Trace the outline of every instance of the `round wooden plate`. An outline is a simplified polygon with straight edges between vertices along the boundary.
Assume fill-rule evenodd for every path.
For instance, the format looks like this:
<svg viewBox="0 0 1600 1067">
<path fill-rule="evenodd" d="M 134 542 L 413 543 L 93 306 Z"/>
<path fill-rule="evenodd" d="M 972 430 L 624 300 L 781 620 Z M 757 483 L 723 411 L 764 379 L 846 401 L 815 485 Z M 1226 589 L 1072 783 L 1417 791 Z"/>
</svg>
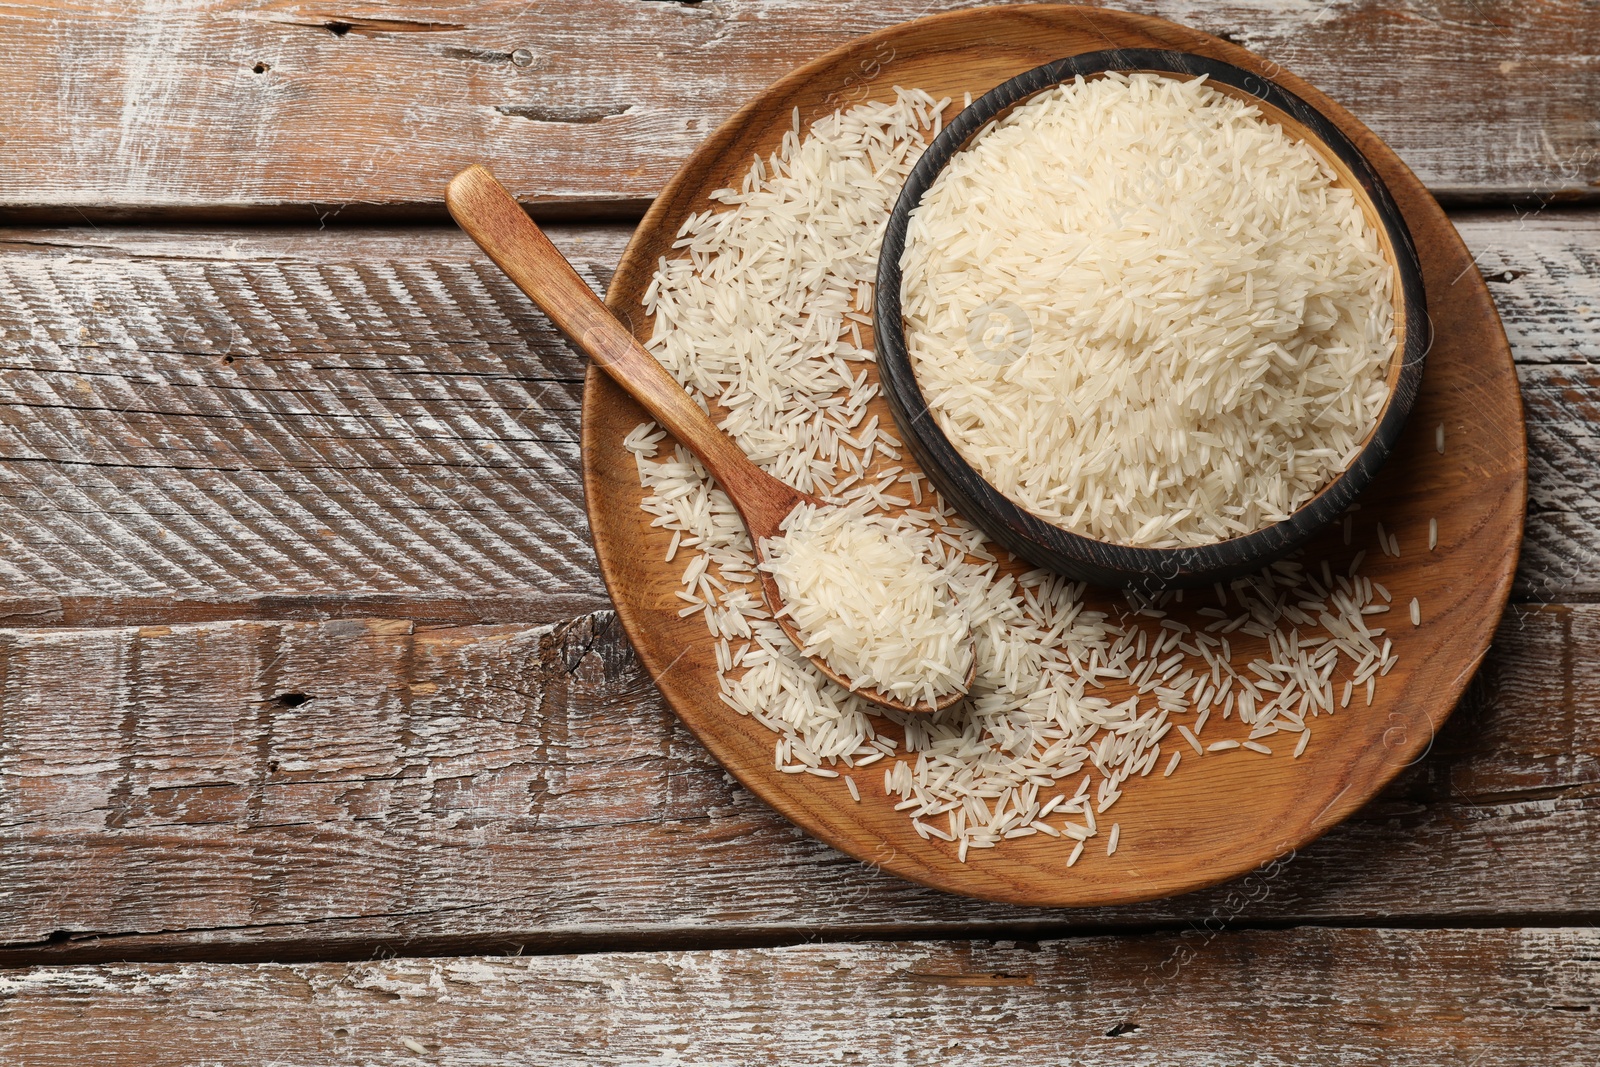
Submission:
<svg viewBox="0 0 1600 1067">
<path fill-rule="evenodd" d="M 753 155 L 775 150 L 797 106 L 805 123 L 843 106 L 892 96 L 893 86 L 919 87 L 957 102 L 1050 59 L 1114 47 L 1176 49 L 1204 54 L 1272 77 L 1337 122 L 1380 171 L 1407 220 L 1421 256 L 1435 338 L 1419 399 L 1395 454 L 1360 501 L 1353 548 L 1345 548 L 1338 525 L 1310 545 L 1306 558 L 1344 562 L 1358 548 L 1371 549 L 1361 571 L 1390 590 L 1395 608 L 1385 619 L 1399 659 L 1369 708 L 1360 695 L 1333 717 L 1318 716 L 1306 755 L 1292 760 L 1281 742 L 1272 758 L 1240 750 L 1187 759 L 1170 779 L 1156 773 L 1132 782 L 1101 823 L 1121 823 L 1121 845 L 1111 858 L 1097 837 L 1074 868 L 1064 866 L 1073 841 L 1034 835 L 956 859 L 954 845 L 921 838 L 882 793 L 882 763 L 855 775 L 863 800 L 853 804 L 842 781 L 779 773 L 773 766 L 774 734 L 720 703 L 712 640 L 698 616 L 680 620 L 675 592 L 685 560 L 663 563 L 669 535 L 648 525 L 633 462 L 621 441 L 646 415 L 610 380 L 591 367 L 584 397 L 583 442 L 588 510 L 601 571 L 629 637 L 672 708 L 740 782 L 809 833 L 853 856 L 900 876 L 953 892 L 1017 904 L 1079 906 L 1124 903 L 1188 891 L 1236 876 L 1302 846 L 1360 807 L 1403 767 L 1421 758 L 1485 653 L 1510 590 L 1521 538 L 1526 491 L 1526 445 L 1518 387 L 1504 330 L 1470 255 L 1437 203 L 1391 150 L 1337 104 L 1277 65 L 1217 38 L 1158 19 L 1094 8 L 1039 4 L 969 10 L 922 19 L 861 38 L 801 68 L 769 88 L 718 129 L 676 175 L 641 223 L 613 280 L 607 303 L 644 339 L 650 328 L 639 299 L 685 216 L 707 208 L 707 193 L 739 182 Z M 1205 740 L 1245 736 L 1240 723 L 1211 717 Z M 1399 538 L 1401 556 L 1392 559 L 1377 549 L 1375 523 Z M 1406 607 L 1419 597 L 1424 622 L 1413 629 Z M 1110 608 L 1118 597 L 1090 591 L 1091 606 Z M 1438 548 L 1428 551 L 1429 519 L 1438 520 Z M 873 407 L 887 426 L 892 418 L 880 396 Z M 1446 448 L 1435 449 L 1436 428 L 1443 425 Z"/>
</svg>

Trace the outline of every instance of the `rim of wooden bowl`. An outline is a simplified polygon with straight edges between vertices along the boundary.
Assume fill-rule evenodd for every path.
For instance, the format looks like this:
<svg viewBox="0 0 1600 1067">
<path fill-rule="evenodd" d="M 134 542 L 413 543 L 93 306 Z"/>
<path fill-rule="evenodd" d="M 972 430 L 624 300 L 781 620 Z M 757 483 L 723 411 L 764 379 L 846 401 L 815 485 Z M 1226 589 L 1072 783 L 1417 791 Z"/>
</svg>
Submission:
<svg viewBox="0 0 1600 1067">
<path fill-rule="evenodd" d="M 1381 176 L 1345 133 L 1312 105 L 1267 77 L 1206 56 L 1162 49 L 1112 49 L 1070 56 L 1041 65 L 1005 81 L 961 111 L 935 138 L 913 169 L 890 215 L 879 259 L 874 310 L 875 342 L 884 394 L 909 448 L 948 503 L 1009 551 L 1040 566 L 1098 585 L 1156 589 L 1202 585 L 1240 577 L 1292 552 L 1341 515 L 1372 480 L 1394 449 L 1417 396 L 1432 335 L 1419 259 L 1409 229 Z M 1269 119 L 1312 146 L 1355 194 L 1370 223 L 1377 223 L 1381 246 L 1396 276 L 1396 348 L 1390 359 L 1388 399 L 1355 459 L 1309 501 L 1284 520 L 1257 531 L 1220 542 L 1181 548 L 1150 548 L 1115 544 L 1075 533 L 1027 510 L 994 487 L 959 453 L 933 418 L 913 370 L 903 325 L 900 264 L 911 214 L 948 162 L 997 116 L 1043 92 L 1079 76 L 1090 78 L 1110 73 L 1144 72 L 1199 77 L 1228 95 L 1249 99 Z"/>
</svg>

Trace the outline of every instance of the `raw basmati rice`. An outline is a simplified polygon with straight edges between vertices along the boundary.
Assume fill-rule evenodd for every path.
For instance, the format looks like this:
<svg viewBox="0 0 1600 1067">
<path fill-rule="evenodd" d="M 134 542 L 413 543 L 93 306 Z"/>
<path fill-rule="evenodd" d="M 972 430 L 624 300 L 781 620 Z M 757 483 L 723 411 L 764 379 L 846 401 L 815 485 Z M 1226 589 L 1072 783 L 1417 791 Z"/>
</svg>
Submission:
<svg viewBox="0 0 1600 1067">
<path fill-rule="evenodd" d="M 798 488 L 865 515 L 892 516 L 900 533 L 923 538 L 970 622 L 977 674 L 967 698 L 935 716 L 882 714 L 825 679 L 785 638 L 760 597 L 756 557 L 737 512 L 700 463 L 649 422 L 627 435 L 645 493 L 641 508 L 685 566 L 681 599 L 704 623 L 716 648 L 721 700 L 774 733 L 774 766 L 785 774 L 840 773 L 839 799 L 859 797 L 848 772 L 882 760 L 884 794 L 926 840 L 951 842 L 959 861 L 1031 831 L 1076 841 L 1066 865 L 1076 864 L 1103 813 L 1165 753 L 1171 770 L 1180 738 L 1202 752 L 1196 735 L 1214 706 L 1243 733 L 1260 736 L 1334 711 L 1335 685 L 1374 687 L 1395 656 L 1364 613 L 1375 594 L 1359 572 L 1363 552 L 1338 572 L 1289 560 L 1216 589 L 1210 615 L 1184 606 L 1178 593 L 1128 594 L 1108 612 L 1090 609 L 1081 586 L 1014 561 L 953 512 L 900 456 L 898 442 L 869 407 L 878 392 L 871 352 L 855 327 L 867 327 L 879 238 L 894 198 L 946 105 L 917 90 L 900 90 L 893 102 L 862 104 L 791 131 L 775 155 L 755 161 L 739 188 L 725 190 L 681 228 L 675 256 L 662 259 L 644 298 L 654 326 L 648 347 L 759 465 Z"/>
<path fill-rule="evenodd" d="M 967 616 L 952 595 L 941 549 L 924 527 L 870 509 L 870 502 L 860 501 L 849 507 L 797 506 L 782 523 L 783 536 L 763 541 L 761 569 L 772 572 L 782 598 L 782 613 L 789 616 L 805 639 L 801 654 L 819 657 L 855 688 L 872 688 L 906 703 L 932 705 L 944 696 L 963 691 L 973 652 Z"/>
<path fill-rule="evenodd" d="M 905 334 L 919 384 L 940 428 L 977 472 L 1018 504 L 1049 521 L 1102 541 L 1150 547 L 1188 547 L 1233 538 L 1283 520 L 1315 495 L 1357 455 L 1389 394 L 1385 376 L 1394 349 L 1393 272 L 1356 198 L 1314 150 L 1261 117 L 1258 109 L 1196 80 L 1137 73 L 1064 83 L 1011 110 L 950 159 L 913 212 L 901 261 Z"/>
</svg>

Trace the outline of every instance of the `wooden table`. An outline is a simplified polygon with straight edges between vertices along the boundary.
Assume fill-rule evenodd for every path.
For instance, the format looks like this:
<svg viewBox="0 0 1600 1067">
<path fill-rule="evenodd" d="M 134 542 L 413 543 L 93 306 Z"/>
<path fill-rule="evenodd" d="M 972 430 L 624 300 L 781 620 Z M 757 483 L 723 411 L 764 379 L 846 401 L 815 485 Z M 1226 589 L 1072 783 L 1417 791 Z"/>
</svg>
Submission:
<svg viewBox="0 0 1600 1067">
<path fill-rule="evenodd" d="M 1301 853 L 1214 891 L 1123 909 L 1041 912 L 950 897 L 890 878 L 810 840 L 733 785 L 666 709 L 617 629 L 586 536 L 577 441 L 582 362 L 445 218 L 440 194 L 458 166 L 485 160 L 548 220 L 559 244 L 602 290 L 640 209 L 699 140 L 749 94 L 796 64 L 865 31 L 959 4 L 938 0 L 383 4 L 150 0 L 127 6 L 13 4 L 0 10 L 0 213 L 0 949 L 0 1064 L 604 1063 L 613 1064 L 1583 1063 L 1600 1058 L 1600 397 L 1600 9 L 1592 0 L 1137 4 L 1244 44 L 1318 83 L 1386 138 L 1447 204 L 1499 302 L 1521 371 L 1532 457 L 1527 536 L 1516 593 L 1490 661 L 1431 752 L 1362 813 Z"/>
</svg>

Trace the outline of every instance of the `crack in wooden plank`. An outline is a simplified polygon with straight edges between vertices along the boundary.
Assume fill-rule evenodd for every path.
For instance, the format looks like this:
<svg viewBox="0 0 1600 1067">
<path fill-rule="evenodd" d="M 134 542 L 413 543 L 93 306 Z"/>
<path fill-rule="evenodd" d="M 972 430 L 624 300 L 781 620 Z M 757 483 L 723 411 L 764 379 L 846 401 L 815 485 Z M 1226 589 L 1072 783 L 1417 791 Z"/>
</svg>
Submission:
<svg viewBox="0 0 1600 1067">
<path fill-rule="evenodd" d="M 634 111 L 635 105 L 609 105 L 577 106 L 528 103 L 530 104 L 502 104 L 494 106 L 494 111 L 504 116 L 520 118 L 539 123 L 548 123 L 590 125 L 600 123 L 607 119 L 626 115 Z"/>
</svg>

